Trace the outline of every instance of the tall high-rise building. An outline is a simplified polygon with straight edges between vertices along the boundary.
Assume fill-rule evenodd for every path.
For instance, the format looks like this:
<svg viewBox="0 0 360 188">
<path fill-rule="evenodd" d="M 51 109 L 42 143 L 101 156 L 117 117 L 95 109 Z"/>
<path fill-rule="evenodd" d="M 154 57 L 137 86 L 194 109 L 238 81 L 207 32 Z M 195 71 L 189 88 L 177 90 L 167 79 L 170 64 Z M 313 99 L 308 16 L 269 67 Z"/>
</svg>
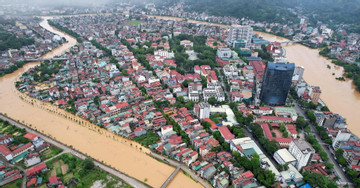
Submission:
<svg viewBox="0 0 360 188">
<path fill-rule="evenodd" d="M 247 43 L 247 44 L 251 42 L 252 37 L 253 33 L 253 29 L 251 26 L 245 25 L 232 25 L 230 29 L 230 31 L 227 40 L 229 45 L 233 45 L 236 40 L 242 40 Z"/>
<path fill-rule="evenodd" d="M 295 65 L 294 63 L 282 64 L 270 62 L 268 62 L 266 67 L 264 76 L 263 77 L 262 89 L 261 90 L 260 97 L 261 101 L 265 103 L 267 105 L 285 105 L 286 100 L 291 84 L 293 73 L 294 73 Z"/>
</svg>

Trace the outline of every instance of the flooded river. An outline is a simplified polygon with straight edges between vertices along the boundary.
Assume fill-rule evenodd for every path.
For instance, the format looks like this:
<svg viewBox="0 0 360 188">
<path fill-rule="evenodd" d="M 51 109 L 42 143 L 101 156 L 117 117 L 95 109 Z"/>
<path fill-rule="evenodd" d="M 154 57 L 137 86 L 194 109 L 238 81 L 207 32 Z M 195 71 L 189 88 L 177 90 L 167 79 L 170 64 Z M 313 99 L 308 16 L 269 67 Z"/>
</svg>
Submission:
<svg viewBox="0 0 360 188">
<path fill-rule="evenodd" d="M 56 139 L 57 140 L 82 152 L 117 169 L 122 172 L 129 175 L 154 187 L 160 187 L 175 169 L 150 157 L 146 153 L 150 151 L 134 142 L 124 139 L 104 130 L 96 128 L 92 125 L 81 125 L 55 113 L 47 111 L 41 108 L 34 101 L 33 105 L 21 99 L 14 85 L 15 80 L 26 70 L 39 64 L 39 63 L 28 63 L 22 68 L 12 73 L 0 78 L 0 112 L 5 114 L 14 119 L 24 123 L 33 128 Z M 68 42 L 60 46 L 42 57 L 46 58 L 54 57 L 62 54 L 76 44 L 76 39 L 51 27 L 45 19 L 39 24 L 44 28 L 54 33 L 66 38 Z M 200 185 L 184 175 L 176 176 L 177 185 L 172 184 L 171 187 L 183 187 L 187 186 L 196 187 L 201 187 Z"/>
<path fill-rule="evenodd" d="M 360 93 L 356 91 L 355 87 L 349 79 L 345 81 L 339 81 L 334 78 L 341 77 L 343 73 L 343 68 L 332 64 L 331 61 L 319 55 L 319 50 L 309 48 L 300 44 L 293 44 L 284 46 L 283 46 L 286 51 L 286 56 L 289 61 L 305 68 L 304 78 L 309 85 L 320 86 L 322 92 L 320 98 L 326 103 L 330 110 L 341 115 L 347 119 L 348 127 L 352 132 L 358 136 L 360 136 L 360 126 L 356 124 L 360 123 L 360 111 L 356 110 L 360 107 Z M 264 33 L 259 33 L 263 38 L 270 41 L 287 41 L 287 39 Z M 330 69 L 326 66 L 331 65 Z"/>
<path fill-rule="evenodd" d="M 360 107 L 360 93 L 356 91 L 355 86 L 353 85 L 351 80 L 341 81 L 334 79 L 343 75 L 343 68 L 332 64 L 331 61 L 319 55 L 319 50 L 309 48 L 300 44 L 285 45 L 284 48 L 286 51 L 286 56 L 289 61 L 305 68 L 304 78 L 309 85 L 320 86 L 321 90 L 322 90 L 321 99 L 334 113 L 338 113 L 347 119 L 348 127 L 355 135 L 360 136 L 360 125 L 356 125 L 360 122 L 360 111 L 356 110 Z M 288 39 L 265 33 L 256 32 L 265 39 L 269 41 L 288 41 Z M 166 16 L 151 16 L 159 19 L 170 20 L 182 20 L 185 18 Z M 222 26 L 225 27 L 230 27 L 227 25 L 219 24 L 215 24 L 207 22 L 203 22 L 189 19 L 188 21 L 192 23 L 197 23 Z M 331 66 L 330 69 L 326 66 Z"/>
</svg>

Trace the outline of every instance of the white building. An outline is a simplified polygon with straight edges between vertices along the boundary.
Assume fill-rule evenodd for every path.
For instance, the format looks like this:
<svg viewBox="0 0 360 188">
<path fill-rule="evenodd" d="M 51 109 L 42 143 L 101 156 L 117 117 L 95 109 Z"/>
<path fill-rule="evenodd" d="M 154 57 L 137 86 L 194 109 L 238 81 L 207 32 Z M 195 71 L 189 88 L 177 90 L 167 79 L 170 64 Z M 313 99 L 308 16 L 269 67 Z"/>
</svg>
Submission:
<svg viewBox="0 0 360 188">
<path fill-rule="evenodd" d="M 303 140 L 293 140 L 290 144 L 289 151 L 296 159 L 297 161 L 296 168 L 299 170 L 303 167 L 307 165 L 312 158 L 315 152 L 315 151 L 309 143 Z"/>
<path fill-rule="evenodd" d="M 157 56 L 162 56 L 166 58 L 164 59 L 173 59 L 174 57 L 174 52 L 170 52 L 165 50 L 158 50 L 154 52 L 154 55 Z"/>
<path fill-rule="evenodd" d="M 34 155 L 30 157 L 29 157 L 24 160 L 25 164 L 27 167 L 32 166 L 41 162 L 41 160 L 39 156 L 35 155 Z"/>
<path fill-rule="evenodd" d="M 232 57 L 232 50 L 228 48 L 218 48 L 217 51 L 217 57 L 220 58 L 228 58 L 228 59 Z"/>
<path fill-rule="evenodd" d="M 193 47 L 193 42 L 192 42 L 189 40 L 182 40 L 181 42 L 180 40 L 180 45 L 182 45 L 187 49 L 189 49 Z"/>
<path fill-rule="evenodd" d="M 227 78 L 229 78 L 238 77 L 239 75 L 239 69 L 234 65 L 225 65 L 223 68 L 224 73 Z"/>
<path fill-rule="evenodd" d="M 288 170 L 280 172 L 281 176 L 282 183 L 283 182 L 287 182 L 285 183 L 293 181 L 296 183 L 299 182 L 303 180 L 303 176 L 300 173 L 293 165 L 289 164 L 288 166 L 289 168 Z"/>
<path fill-rule="evenodd" d="M 349 141 L 352 135 L 352 133 L 348 131 L 343 130 L 339 130 L 335 138 L 334 138 L 332 143 L 332 147 L 336 149 L 337 147 L 338 149 L 338 147 L 341 142 L 345 142 Z"/>
<path fill-rule="evenodd" d="M 246 43 L 250 43 L 252 38 L 253 33 L 253 29 L 251 26 L 245 25 L 232 25 L 230 29 L 229 35 L 227 39 L 228 44 L 231 45 L 234 41 L 239 40 L 244 40 Z"/>
<path fill-rule="evenodd" d="M 282 165 L 287 164 L 297 165 L 296 164 L 296 159 L 292 155 L 287 149 L 283 148 L 284 149 L 281 149 L 275 152 L 273 156 L 276 162 Z"/>
<path fill-rule="evenodd" d="M 200 118 L 198 119 L 205 119 L 210 117 L 210 105 L 207 103 L 198 103 L 200 104 L 195 104 L 194 109 L 194 114 L 198 117 Z"/>
<path fill-rule="evenodd" d="M 203 91 L 203 95 L 204 101 L 209 101 L 207 100 L 211 97 L 215 97 L 217 101 L 221 102 L 224 101 L 225 101 L 225 95 L 221 87 L 217 87 L 215 88 L 205 88 Z"/>
<path fill-rule="evenodd" d="M 196 84 L 191 83 L 190 85 L 189 83 L 188 90 L 188 96 L 189 100 L 197 102 L 200 100 L 200 94 L 199 94 L 202 90 L 202 84 L 200 83 L 194 83 Z"/>
<path fill-rule="evenodd" d="M 303 78 L 304 68 L 303 66 L 296 66 L 293 74 L 292 81 L 294 82 L 298 82 L 302 81 Z"/>
</svg>

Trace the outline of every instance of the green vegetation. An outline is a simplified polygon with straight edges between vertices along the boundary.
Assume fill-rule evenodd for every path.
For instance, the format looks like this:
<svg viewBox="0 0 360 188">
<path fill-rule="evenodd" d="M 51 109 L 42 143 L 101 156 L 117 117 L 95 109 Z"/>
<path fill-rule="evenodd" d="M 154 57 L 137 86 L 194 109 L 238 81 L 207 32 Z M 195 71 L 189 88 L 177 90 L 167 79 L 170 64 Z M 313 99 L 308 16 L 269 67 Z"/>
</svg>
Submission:
<svg viewBox="0 0 360 188">
<path fill-rule="evenodd" d="M 265 45 L 263 43 L 261 46 L 261 50 L 259 49 L 255 49 L 256 52 L 258 52 L 258 56 L 262 58 L 263 59 L 265 63 L 269 61 L 271 62 L 275 61 L 274 60 L 269 52 L 267 52 L 267 49 Z"/>
<path fill-rule="evenodd" d="M 22 183 L 22 178 L 19 179 L 14 182 L 10 184 L 5 185 L 3 188 L 17 188 L 21 187 Z"/>
<path fill-rule="evenodd" d="M 324 47 L 319 53 L 321 55 L 328 58 L 333 59 L 332 62 L 333 63 L 344 68 L 344 76 L 353 80 L 353 82 L 355 85 L 357 90 L 360 91 L 360 68 L 357 63 L 352 64 L 348 64 L 343 62 L 335 57 L 334 57 L 330 55 L 330 50 L 328 47 Z M 345 81 L 345 78 L 343 77 L 337 77 L 336 79 L 341 81 Z M 359 28 L 359 33 L 360 31 L 360 26 Z"/>
<path fill-rule="evenodd" d="M 47 81 L 51 78 L 57 73 L 58 73 L 63 63 L 64 62 L 58 61 L 51 63 L 48 61 L 46 61 L 37 66 L 29 73 L 33 78 L 35 82 L 42 82 Z"/>
<path fill-rule="evenodd" d="M 152 131 L 148 131 L 146 134 L 136 137 L 133 138 L 133 140 L 141 144 L 142 145 L 147 146 L 152 145 L 159 141 L 159 137 L 156 133 Z"/>
<path fill-rule="evenodd" d="M 336 184 L 325 176 L 321 174 L 317 173 L 312 173 L 306 172 L 302 174 L 304 178 L 304 181 L 308 183 L 313 187 L 321 187 L 332 188 L 336 188 L 337 186 Z"/>
<path fill-rule="evenodd" d="M 112 187 L 120 182 L 121 182 L 121 187 L 131 187 L 119 179 L 112 176 L 96 167 L 93 161 L 89 158 L 82 160 L 76 157 L 66 153 L 55 158 L 47 162 L 46 164 L 51 171 L 41 173 L 39 177 L 42 177 L 44 181 L 47 181 L 49 177 L 55 173 L 66 186 L 71 187 L 90 187 L 94 182 L 98 180 L 102 180 L 106 187 Z M 73 184 L 77 181 L 77 185 Z"/>
<path fill-rule="evenodd" d="M 49 25 L 50 25 L 70 35 L 74 37 L 74 39 L 75 37 L 78 43 L 82 43 L 82 40 L 80 35 L 73 31 L 67 28 L 62 26 L 59 24 L 52 22 L 54 21 L 48 20 Z"/>
<path fill-rule="evenodd" d="M 267 153 L 272 156 L 275 152 L 279 149 L 276 143 L 277 142 L 273 140 L 271 141 L 263 135 L 263 130 L 260 125 L 256 124 L 251 124 L 250 127 L 253 132 L 253 134 L 258 140 Z"/>
<path fill-rule="evenodd" d="M 269 187 L 275 183 L 275 175 L 269 170 L 267 170 L 260 168 L 260 163 L 259 156 L 256 154 L 253 155 L 251 160 L 244 156 L 242 156 L 237 152 L 233 152 L 233 154 L 236 160 L 235 166 L 241 166 L 245 168 L 246 170 L 250 170 L 254 174 L 258 181 L 264 185 L 264 186 Z"/>
<path fill-rule="evenodd" d="M 45 160 L 57 155 L 58 154 L 62 152 L 63 150 L 52 145 L 51 146 L 40 154 L 40 158 L 43 160 Z"/>
<path fill-rule="evenodd" d="M 180 35 L 173 38 L 173 40 L 175 44 L 171 43 L 172 50 L 176 51 L 175 52 L 175 61 L 178 67 L 177 66 L 177 71 L 181 74 L 183 74 L 188 71 L 192 71 L 193 67 L 196 65 L 208 65 L 212 67 L 213 68 L 217 66 L 216 59 L 216 48 L 212 48 L 208 46 L 205 45 L 207 37 L 205 36 L 195 36 L 183 34 L 180 34 Z M 185 49 L 182 45 L 181 47 L 179 42 L 183 40 L 189 40 L 193 42 L 194 44 L 193 50 L 198 53 L 197 55 L 198 59 L 194 60 L 188 60 L 189 55 L 185 53 Z M 176 49 L 173 47 L 176 46 Z"/>
<path fill-rule="evenodd" d="M 23 135 L 27 132 L 26 131 L 25 129 L 21 129 L 12 125 L 7 121 L 2 121 L 4 120 L 0 119 L 0 134 L 3 134 L 8 135 L 8 134 L 12 135 L 16 133 L 21 134 L 19 135 Z"/>
<path fill-rule="evenodd" d="M 339 164 L 343 167 L 347 167 L 348 164 L 346 160 L 343 156 L 344 151 L 342 149 L 338 149 L 335 153 L 336 159 Z M 358 173 L 355 171 L 351 169 L 346 168 L 346 173 L 350 178 L 356 185 L 358 188 L 360 185 L 360 179 L 358 177 Z"/>
<path fill-rule="evenodd" d="M 20 49 L 22 46 L 31 45 L 35 43 L 35 40 L 31 38 L 25 38 L 17 37 L 16 35 L 4 30 L 0 27 L 0 51 L 4 51 L 10 49 Z"/>
<path fill-rule="evenodd" d="M 103 51 L 104 51 L 106 56 L 111 56 L 112 54 L 111 50 L 102 46 L 102 45 L 95 40 L 91 40 L 92 45 L 93 45 L 97 48 Z"/>
<path fill-rule="evenodd" d="M 202 12 L 207 11 L 209 14 L 217 16 L 233 16 L 239 18 L 243 18 L 243 17 L 252 19 L 256 21 L 262 21 L 283 23 L 285 24 L 289 22 L 298 23 L 299 19 L 284 6 L 284 0 L 279 1 L 261 0 L 225 0 L 221 1 L 211 0 L 201 0 L 195 1 L 187 0 L 186 4 L 190 4 L 189 12 Z M 224 24 L 229 24 L 228 22 Z"/>
<path fill-rule="evenodd" d="M 223 137 L 222 137 L 220 132 L 218 131 L 214 131 L 216 132 L 212 132 L 214 133 L 212 134 L 214 138 L 218 141 L 219 141 L 219 143 L 223 148 L 223 149 L 228 152 L 232 151 L 230 149 L 230 144 L 226 142 L 225 141 Z"/>
<path fill-rule="evenodd" d="M 133 20 L 135 21 L 131 21 L 125 25 L 131 26 L 135 26 L 140 24 L 144 22 L 145 21 Z"/>
<path fill-rule="evenodd" d="M 4 76 L 4 75 L 12 73 L 18 69 L 22 67 L 28 62 L 24 61 L 19 61 L 17 62 L 16 62 L 11 65 L 10 66 L 10 67 L 4 70 L 0 70 L 0 77 Z"/>
</svg>

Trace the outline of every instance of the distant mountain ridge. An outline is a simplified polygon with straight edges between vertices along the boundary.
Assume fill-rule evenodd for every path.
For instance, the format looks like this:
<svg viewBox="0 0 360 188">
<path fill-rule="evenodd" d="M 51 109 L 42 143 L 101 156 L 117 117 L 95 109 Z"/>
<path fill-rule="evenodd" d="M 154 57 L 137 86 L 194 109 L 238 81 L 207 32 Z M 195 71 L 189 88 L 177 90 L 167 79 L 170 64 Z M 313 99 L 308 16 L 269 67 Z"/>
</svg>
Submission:
<svg viewBox="0 0 360 188">
<path fill-rule="evenodd" d="M 219 16 L 232 16 L 240 18 L 247 17 L 256 21 L 278 22 L 284 24 L 293 22 L 298 24 L 298 20 L 297 16 L 290 12 L 287 8 L 302 10 L 303 14 L 310 18 L 310 21 L 316 22 L 318 20 L 331 25 L 338 24 L 354 24 L 354 28 L 359 27 L 360 19 L 360 0 L 183 0 L 184 3 L 190 7 L 186 11 L 206 12 L 212 15 Z M 179 2 L 178 0 L 167 0 L 167 4 L 173 4 Z"/>
</svg>

